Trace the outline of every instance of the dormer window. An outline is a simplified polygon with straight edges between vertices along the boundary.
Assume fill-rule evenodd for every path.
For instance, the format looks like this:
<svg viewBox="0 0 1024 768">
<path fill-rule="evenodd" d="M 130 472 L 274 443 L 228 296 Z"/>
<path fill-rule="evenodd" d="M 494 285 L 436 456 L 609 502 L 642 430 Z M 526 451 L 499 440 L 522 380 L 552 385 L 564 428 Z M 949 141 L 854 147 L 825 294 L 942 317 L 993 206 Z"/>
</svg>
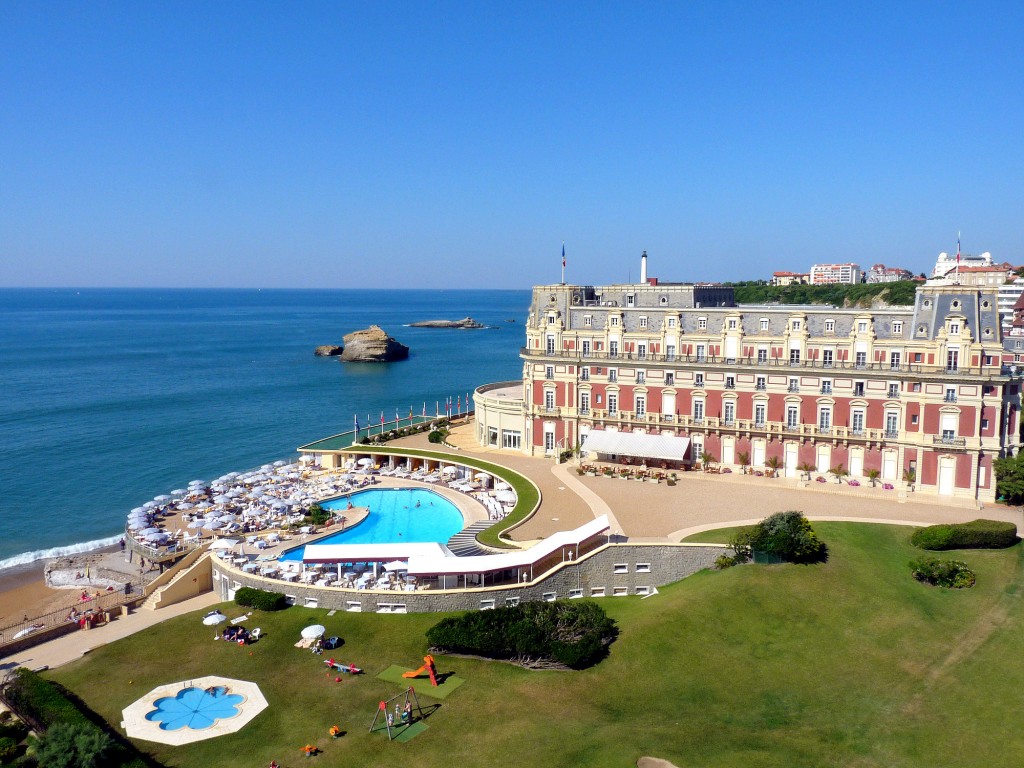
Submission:
<svg viewBox="0 0 1024 768">
<path fill-rule="evenodd" d="M 761 331 L 769 331 L 769 318 L 760 318 L 759 322 Z"/>
<path fill-rule="evenodd" d="M 707 330 L 707 322 L 708 322 L 706 317 L 699 317 L 698 320 L 698 329 L 703 330 Z"/>
<path fill-rule="evenodd" d="M 959 322 L 949 322 L 949 335 L 958 335 L 960 332 L 960 326 Z"/>
<path fill-rule="evenodd" d="M 591 327 L 592 325 L 593 317 L 590 315 L 585 315 L 583 319 L 584 323 L 583 324 L 587 327 Z"/>
<path fill-rule="evenodd" d="M 792 330 L 797 331 L 801 330 L 802 326 L 802 321 L 798 320 L 793 320 L 792 323 Z"/>
<path fill-rule="evenodd" d="M 635 306 L 635 295 L 628 295 L 626 298 L 628 307 L 632 307 Z"/>
<path fill-rule="evenodd" d="M 868 330 L 868 322 L 862 320 L 857 322 L 857 329 L 858 333 L 866 333 Z"/>
<path fill-rule="evenodd" d="M 902 334 L 903 330 L 903 323 L 900 321 L 896 321 L 892 323 L 892 332 L 894 335 L 898 335 Z"/>
<path fill-rule="evenodd" d="M 962 303 L 958 300 L 953 300 L 951 303 L 951 308 L 955 310 L 960 309 Z"/>
<path fill-rule="evenodd" d="M 610 318 L 610 325 L 613 327 L 617 327 L 619 324 L 619 318 L 615 316 L 614 316 Z"/>
<path fill-rule="evenodd" d="M 555 322 L 555 316 L 553 315 L 549 315 L 548 318 L 548 324 L 552 326 Z"/>
<path fill-rule="evenodd" d="M 660 305 L 663 306 L 667 306 L 668 304 L 668 297 L 666 296 L 661 296 L 659 300 Z"/>
<path fill-rule="evenodd" d="M 675 328 L 676 326 L 676 318 L 674 317 L 669 317 L 667 321 L 667 324 L 668 328 Z"/>
<path fill-rule="evenodd" d="M 824 329 L 826 333 L 834 333 L 835 329 L 835 322 L 833 319 L 825 320 Z"/>
<path fill-rule="evenodd" d="M 648 316 L 641 316 L 639 319 L 639 328 L 648 328 Z"/>
<path fill-rule="evenodd" d="M 729 319 L 728 322 L 728 328 L 731 330 L 735 330 L 737 327 L 737 320 L 735 319 Z"/>
</svg>

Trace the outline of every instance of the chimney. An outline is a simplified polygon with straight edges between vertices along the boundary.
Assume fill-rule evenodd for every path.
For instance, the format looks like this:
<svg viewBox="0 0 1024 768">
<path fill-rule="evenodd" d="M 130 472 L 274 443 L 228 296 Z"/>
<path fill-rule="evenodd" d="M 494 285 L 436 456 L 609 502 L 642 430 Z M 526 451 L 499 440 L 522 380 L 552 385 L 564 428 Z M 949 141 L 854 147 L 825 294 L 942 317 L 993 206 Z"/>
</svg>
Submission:
<svg viewBox="0 0 1024 768">
<path fill-rule="evenodd" d="M 641 255 L 640 278 L 640 284 L 647 284 L 647 255 L 645 250 Z"/>
</svg>

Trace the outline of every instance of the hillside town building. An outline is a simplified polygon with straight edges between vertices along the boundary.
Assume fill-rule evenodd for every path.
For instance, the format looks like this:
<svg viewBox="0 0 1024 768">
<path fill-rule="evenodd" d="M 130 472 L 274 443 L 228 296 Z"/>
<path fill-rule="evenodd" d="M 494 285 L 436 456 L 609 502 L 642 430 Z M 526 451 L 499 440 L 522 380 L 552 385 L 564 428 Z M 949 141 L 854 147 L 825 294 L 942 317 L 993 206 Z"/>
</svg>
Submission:
<svg viewBox="0 0 1024 768">
<path fill-rule="evenodd" d="M 861 272 L 859 265 L 850 263 L 844 264 L 813 264 L 809 274 L 809 281 L 811 285 L 834 284 L 855 284 L 860 282 Z"/>
<path fill-rule="evenodd" d="M 993 459 L 1019 450 L 1021 379 L 1004 362 L 1015 350 L 1004 346 L 995 287 L 934 284 L 918 288 L 914 306 L 864 309 L 827 306 L 735 305 L 732 288 L 646 280 L 642 283 L 601 286 L 556 284 L 535 287 L 526 327 L 522 381 L 489 384 L 476 390 L 477 439 L 483 444 L 517 449 L 531 455 L 554 456 L 578 446 L 593 458 L 683 468 L 696 466 L 705 452 L 727 467 L 769 471 L 777 464 L 779 474 L 797 479 L 807 466 L 820 475 L 839 465 L 862 482 L 875 469 L 883 482 L 922 493 L 994 502 Z"/>
</svg>

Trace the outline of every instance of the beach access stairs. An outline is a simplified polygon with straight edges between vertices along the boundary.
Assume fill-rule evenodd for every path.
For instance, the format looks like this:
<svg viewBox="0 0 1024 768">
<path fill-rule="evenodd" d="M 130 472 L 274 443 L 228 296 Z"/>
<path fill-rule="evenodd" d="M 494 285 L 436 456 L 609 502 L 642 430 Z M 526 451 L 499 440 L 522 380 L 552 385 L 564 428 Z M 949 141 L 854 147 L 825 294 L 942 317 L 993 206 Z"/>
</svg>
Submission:
<svg viewBox="0 0 1024 768">
<path fill-rule="evenodd" d="M 147 589 L 147 597 L 140 607 L 143 610 L 155 610 L 169 606 L 212 590 L 212 569 L 211 552 L 206 549 L 197 549 L 185 556 L 151 583 Z"/>
<path fill-rule="evenodd" d="M 485 549 L 480 546 L 476 538 L 478 533 L 489 528 L 494 525 L 494 521 L 485 520 L 474 523 L 452 536 L 447 543 L 447 547 L 454 554 L 459 557 L 493 554 L 490 550 Z"/>
</svg>

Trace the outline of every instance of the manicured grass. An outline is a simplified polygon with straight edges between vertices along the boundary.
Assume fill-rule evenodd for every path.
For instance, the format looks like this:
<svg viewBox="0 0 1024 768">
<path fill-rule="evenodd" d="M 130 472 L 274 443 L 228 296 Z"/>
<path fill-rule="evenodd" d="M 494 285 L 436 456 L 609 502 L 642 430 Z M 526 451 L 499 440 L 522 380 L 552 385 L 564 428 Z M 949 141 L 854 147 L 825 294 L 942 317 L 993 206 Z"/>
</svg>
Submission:
<svg viewBox="0 0 1024 768">
<path fill-rule="evenodd" d="M 367 733 L 378 702 L 401 690 L 375 676 L 391 665 L 418 666 L 425 651 L 424 632 L 440 615 L 336 614 L 298 608 L 257 617 L 267 636 L 250 649 L 214 642 L 197 615 L 175 619 L 93 653 L 51 674 L 116 725 L 123 707 L 157 684 L 215 673 L 259 682 L 271 706 L 240 733 L 185 747 L 151 746 L 154 757 L 169 766 L 260 766 L 275 758 L 286 767 L 308 764 L 298 748 L 309 741 L 325 750 L 308 765 L 349 766 L 630 766 L 642 755 L 662 756 L 681 766 L 867 766 L 888 767 L 1018 765 L 1024 752 L 1024 737 L 1014 723 L 1024 707 L 1022 548 L 956 553 L 978 573 L 978 586 L 966 591 L 937 590 L 912 581 L 906 563 L 920 553 L 907 543 L 911 528 L 818 522 L 814 527 L 830 547 L 830 560 L 822 566 L 747 566 L 699 573 L 647 599 L 606 598 L 601 603 L 620 624 L 621 635 L 602 664 L 582 672 L 529 672 L 508 664 L 435 655 L 440 673 L 454 673 L 466 680 L 427 720 L 428 730 L 402 745 Z M 362 666 L 368 674 L 338 683 L 327 677 L 320 658 L 292 647 L 302 626 L 316 621 L 346 640 L 334 658 Z M 332 743 L 326 731 L 335 722 L 348 733 Z"/>
<path fill-rule="evenodd" d="M 366 453 L 371 450 L 375 453 L 424 458 L 461 464 L 479 469 L 507 482 L 517 494 L 517 503 L 505 518 L 477 534 L 477 539 L 486 546 L 502 549 L 514 548 L 509 543 L 500 539 L 501 535 L 532 515 L 540 504 L 540 492 L 536 485 L 526 477 L 515 471 L 503 466 L 471 457 L 448 453 L 409 448 L 398 448 L 387 446 L 361 446 L 348 449 L 349 453 Z"/>
</svg>

